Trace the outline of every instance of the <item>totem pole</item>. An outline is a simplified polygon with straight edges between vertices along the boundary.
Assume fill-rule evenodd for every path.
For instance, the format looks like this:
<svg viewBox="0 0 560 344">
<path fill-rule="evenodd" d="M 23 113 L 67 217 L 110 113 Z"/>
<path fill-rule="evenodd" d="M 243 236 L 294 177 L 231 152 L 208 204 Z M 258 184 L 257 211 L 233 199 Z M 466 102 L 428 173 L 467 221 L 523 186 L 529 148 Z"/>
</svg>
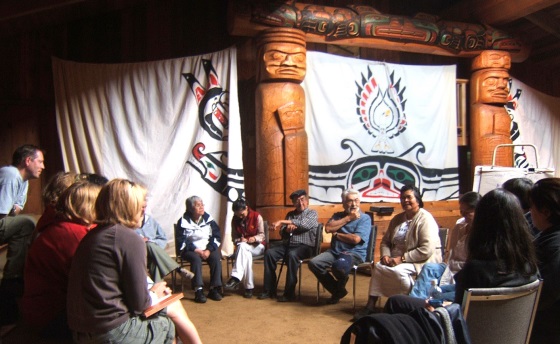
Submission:
<svg viewBox="0 0 560 344">
<path fill-rule="evenodd" d="M 298 29 L 286 28 L 273 28 L 262 31 L 257 38 L 257 86 L 255 96 L 256 134 L 256 207 L 291 206 L 290 193 L 298 189 L 308 190 L 308 154 L 307 135 L 305 131 L 305 94 L 301 84 L 306 74 L 306 45 L 304 32 Z"/>
<path fill-rule="evenodd" d="M 511 119 L 505 108 L 509 92 L 509 70 L 511 66 L 511 61 L 509 53 L 501 51 L 486 50 L 473 59 L 471 82 L 471 126 L 470 130 L 471 156 L 471 166 L 485 165 L 491 165 L 494 148 L 499 144 L 511 144 L 510 131 Z M 513 166 L 513 151 L 509 148 L 497 150 L 496 165 L 501 166 Z"/>
</svg>

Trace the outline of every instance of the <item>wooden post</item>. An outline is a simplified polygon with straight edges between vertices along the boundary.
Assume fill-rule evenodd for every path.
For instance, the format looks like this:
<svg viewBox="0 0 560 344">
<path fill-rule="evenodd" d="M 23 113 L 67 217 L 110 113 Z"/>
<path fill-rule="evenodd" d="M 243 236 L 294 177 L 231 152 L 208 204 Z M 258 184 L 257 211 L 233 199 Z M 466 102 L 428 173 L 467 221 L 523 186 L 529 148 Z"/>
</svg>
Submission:
<svg viewBox="0 0 560 344">
<path fill-rule="evenodd" d="M 300 83 L 304 80 L 306 69 L 306 51 L 305 34 L 301 30 L 289 28 L 273 28 L 262 31 L 257 38 L 257 86 L 255 100 L 256 132 L 256 208 L 292 205 L 289 195 L 295 190 L 300 189 L 308 190 L 308 160 L 307 135 L 305 131 L 305 95 Z"/>
<path fill-rule="evenodd" d="M 508 52 L 486 50 L 473 59 L 471 82 L 471 126 L 470 130 L 471 154 L 471 162 L 474 172 L 474 167 L 480 165 L 491 165 L 494 148 L 499 144 L 511 144 L 510 131 L 511 120 L 504 107 L 507 102 L 509 91 L 509 70 L 511 66 L 511 60 Z M 504 149 L 497 152 L 496 159 L 496 165 L 503 166 L 513 166 L 513 151 L 509 149 Z"/>
</svg>

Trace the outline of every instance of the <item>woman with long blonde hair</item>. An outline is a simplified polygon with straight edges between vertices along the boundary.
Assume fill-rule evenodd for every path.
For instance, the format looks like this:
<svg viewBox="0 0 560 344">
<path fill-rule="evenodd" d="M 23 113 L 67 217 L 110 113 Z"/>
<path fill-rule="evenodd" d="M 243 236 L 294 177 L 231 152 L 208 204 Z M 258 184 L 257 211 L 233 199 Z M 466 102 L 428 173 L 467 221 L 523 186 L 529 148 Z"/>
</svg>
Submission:
<svg viewBox="0 0 560 344">
<path fill-rule="evenodd" d="M 143 312 L 159 299 L 171 292 L 164 282 L 157 283 L 148 291 L 146 256 L 146 244 L 133 230 L 141 226 L 146 198 L 146 187 L 125 179 L 114 179 L 106 184 L 101 190 L 95 205 L 97 227 L 88 233 L 79 246 L 71 266 L 68 291 L 68 321 L 75 343 L 96 343 L 105 342 L 128 343 L 175 343 L 175 330 L 184 343 L 199 343 L 200 339 L 196 329 L 178 300 L 167 307 L 167 314 L 158 313 L 148 318 L 142 317 Z"/>
</svg>

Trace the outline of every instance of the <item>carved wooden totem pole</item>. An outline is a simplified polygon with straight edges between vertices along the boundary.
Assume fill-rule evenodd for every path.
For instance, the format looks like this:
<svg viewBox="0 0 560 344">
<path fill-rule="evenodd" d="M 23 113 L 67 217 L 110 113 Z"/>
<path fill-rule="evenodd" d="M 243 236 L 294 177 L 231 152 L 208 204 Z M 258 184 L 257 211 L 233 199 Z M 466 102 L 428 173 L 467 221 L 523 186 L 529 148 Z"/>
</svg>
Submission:
<svg viewBox="0 0 560 344">
<path fill-rule="evenodd" d="M 511 61 L 509 53 L 500 51 L 494 51 L 486 50 L 473 59 L 471 82 L 471 118 L 470 139 L 472 155 L 471 163 L 473 167 L 480 165 L 491 165 L 494 148 L 499 144 L 511 144 L 510 131 L 511 120 L 504 106 L 507 102 L 509 90 L 509 70 L 511 66 Z M 509 148 L 497 150 L 496 165 L 501 166 L 513 166 L 513 150 Z"/>
<path fill-rule="evenodd" d="M 305 34 L 302 30 L 287 28 L 273 28 L 262 31 L 257 38 L 257 86 L 255 98 L 256 132 L 256 207 L 292 206 L 289 196 L 296 189 L 308 190 L 308 154 L 307 135 L 305 131 L 305 93 L 300 84 L 304 79 L 306 71 L 306 51 Z"/>
</svg>

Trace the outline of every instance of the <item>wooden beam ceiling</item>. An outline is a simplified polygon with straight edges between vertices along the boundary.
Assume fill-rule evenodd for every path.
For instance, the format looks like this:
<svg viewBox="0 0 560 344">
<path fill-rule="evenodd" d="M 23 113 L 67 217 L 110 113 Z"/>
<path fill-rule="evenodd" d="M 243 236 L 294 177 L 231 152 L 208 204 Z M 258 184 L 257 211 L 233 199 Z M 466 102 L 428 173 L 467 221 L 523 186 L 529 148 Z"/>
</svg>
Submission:
<svg viewBox="0 0 560 344">
<path fill-rule="evenodd" d="M 560 0 L 473 0 L 469 1 L 461 1 L 450 8 L 441 12 L 440 16 L 444 18 L 467 21 L 476 20 L 489 25 L 502 25 L 516 20 L 554 5 L 560 3 Z"/>
</svg>

